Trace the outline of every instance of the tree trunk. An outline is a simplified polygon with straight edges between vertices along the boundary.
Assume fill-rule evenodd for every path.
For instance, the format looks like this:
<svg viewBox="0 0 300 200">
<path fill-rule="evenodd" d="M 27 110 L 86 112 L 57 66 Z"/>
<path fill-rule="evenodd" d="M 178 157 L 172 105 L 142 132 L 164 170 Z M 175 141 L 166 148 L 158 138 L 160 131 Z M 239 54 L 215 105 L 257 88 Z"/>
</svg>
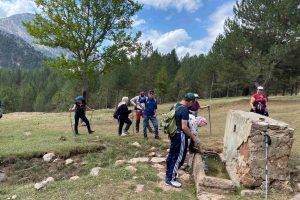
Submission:
<svg viewBox="0 0 300 200">
<path fill-rule="evenodd" d="M 82 95 L 88 105 L 88 85 L 87 80 L 82 80 Z"/>
<path fill-rule="evenodd" d="M 286 88 L 284 85 L 282 91 L 282 96 L 285 96 Z"/>
<path fill-rule="evenodd" d="M 214 73 L 213 75 L 211 84 L 210 93 L 210 100 L 212 97 L 212 92 L 214 81 L 213 83 L 214 79 Z"/>
<path fill-rule="evenodd" d="M 108 108 L 108 100 L 109 90 L 107 86 L 106 99 L 106 104 L 105 108 Z"/>
</svg>

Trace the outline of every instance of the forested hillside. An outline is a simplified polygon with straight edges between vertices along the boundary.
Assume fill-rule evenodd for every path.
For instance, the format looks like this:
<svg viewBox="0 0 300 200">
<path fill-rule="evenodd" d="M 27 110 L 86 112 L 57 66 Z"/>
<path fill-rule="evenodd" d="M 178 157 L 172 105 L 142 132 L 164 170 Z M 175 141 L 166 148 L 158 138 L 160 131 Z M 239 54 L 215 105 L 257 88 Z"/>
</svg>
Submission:
<svg viewBox="0 0 300 200">
<path fill-rule="evenodd" d="M 46 57 L 40 52 L 35 50 L 34 48 L 21 38 L 17 36 L 4 32 L 0 30 L 0 68 L 5 68 L 12 69 L 20 67 L 24 68 L 23 67 L 31 69 L 38 68 L 42 66 L 42 61 L 46 59 Z"/>
</svg>

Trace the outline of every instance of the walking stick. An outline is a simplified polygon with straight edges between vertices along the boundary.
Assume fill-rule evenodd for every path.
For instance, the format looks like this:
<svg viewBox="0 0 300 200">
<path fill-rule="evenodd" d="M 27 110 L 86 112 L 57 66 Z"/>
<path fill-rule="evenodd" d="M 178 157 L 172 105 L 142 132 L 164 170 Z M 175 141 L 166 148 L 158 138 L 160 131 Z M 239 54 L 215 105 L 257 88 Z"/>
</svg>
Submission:
<svg viewBox="0 0 300 200">
<path fill-rule="evenodd" d="M 69 111 L 70 113 L 70 120 L 72 132 L 75 134 L 73 135 L 76 135 L 73 127 L 71 115 L 72 111 Z M 72 108 L 72 104 L 70 108 L 69 110 Z"/>
<path fill-rule="evenodd" d="M 266 192 L 265 190 L 266 194 L 265 194 L 266 196 L 266 200 L 268 199 L 268 146 L 271 145 L 271 139 L 269 135 L 265 134 L 264 135 L 265 139 L 266 151 L 266 166 L 265 170 L 266 178 L 266 184 L 265 188 Z"/>
<path fill-rule="evenodd" d="M 133 111 L 132 114 L 132 122 L 133 134 L 134 136 L 134 126 L 133 123 L 134 125 L 133 120 Z"/>
<path fill-rule="evenodd" d="M 210 107 L 208 107 L 209 120 L 210 126 L 210 134 L 212 134 L 211 129 L 211 124 L 210 111 Z"/>
<path fill-rule="evenodd" d="M 91 122 L 93 114 L 94 111 L 93 110 L 90 118 L 90 122 L 89 120 L 91 126 Z"/>
</svg>

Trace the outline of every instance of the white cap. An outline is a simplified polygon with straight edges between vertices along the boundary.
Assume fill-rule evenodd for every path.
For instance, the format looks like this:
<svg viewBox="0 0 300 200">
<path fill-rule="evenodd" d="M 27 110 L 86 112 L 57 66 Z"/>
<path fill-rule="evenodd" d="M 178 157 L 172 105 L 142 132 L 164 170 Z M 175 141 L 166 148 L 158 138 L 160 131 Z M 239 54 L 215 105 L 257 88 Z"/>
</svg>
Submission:
<svg viewBox="0 0 300 200">
<path fill-rule="evenodd" d="M 195 98 L 199 98 L 198 94 L 194 93 L 196 94 L 194 94 Z"/>
<path fill-rule="evenodd" d="M 262 86 L 258 86 L 257 89 L 259 90 L 263 90 L 263 87 Z"/>
</svg>

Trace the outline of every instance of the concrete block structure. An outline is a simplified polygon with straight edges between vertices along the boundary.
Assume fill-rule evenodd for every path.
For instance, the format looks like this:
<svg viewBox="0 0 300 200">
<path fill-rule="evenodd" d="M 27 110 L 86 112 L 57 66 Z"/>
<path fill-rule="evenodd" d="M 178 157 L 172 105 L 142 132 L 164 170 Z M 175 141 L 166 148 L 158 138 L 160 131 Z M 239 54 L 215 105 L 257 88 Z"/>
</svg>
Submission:
<svg viewBox="0 0 300 200">
<path fill-rule="evenodd" d="M 289 159 L 291 152 L 292 145 L 294 141 L 293 134 L 294 136 L 294 131 L 288 124 L 255 113 L 236 110 L 230 110 L 227 115 L 227 118 L 224 137 L 223 155 L 226 160 L 226 167 L 231 179 L 238 185 L 240 183 L 251 188 L 261 186 L 265 180 L 266 153 L 264 134 L 268 134 L 271 138 L 272 143 L 268 149 L 268 158 L 269 178 L 268 182 L 279 181 L 286 181 L 290 180 Z"/>
</svg>

